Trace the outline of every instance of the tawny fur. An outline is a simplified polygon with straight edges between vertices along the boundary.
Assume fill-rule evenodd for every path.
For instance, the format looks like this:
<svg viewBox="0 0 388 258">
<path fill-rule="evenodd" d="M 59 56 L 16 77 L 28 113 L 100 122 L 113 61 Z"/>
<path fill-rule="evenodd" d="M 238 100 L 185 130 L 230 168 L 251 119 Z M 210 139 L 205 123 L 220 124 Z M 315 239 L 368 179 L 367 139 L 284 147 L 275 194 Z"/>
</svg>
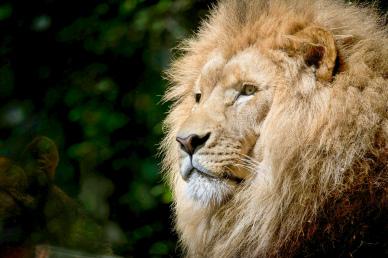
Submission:
<svg viewBox="0 0 388 258">
<path fill-rule="evenodd" d="M 361 7 L 332 0 L 226 0 L 219 3 L 195 35 L 181 45 L 183 56 L 174 61 L 168 73 L 171 85 L 164 98 L 174 103 L 165 122 L 167 133 L 161 147 L 165 154 L 164 167 L 174 194 L 177 229 L 184 249 L 189 257 L 286 257 L 294 255 L 306 237 L 305 228 L 319 220 L 322 210 L 359 186 L 366 185 L 383 191 L 382 207 L 387 207 L 388 165 L 388 38 L 383 19 L 370 7 Z M 247 181 L 231 199 L 219 207 L 200 207 L 194 202 L 180 198 L 181 186 L 177 184 L 179 173 L 177 145 L 175 138 L 179 127 L 185 118 L 189 103 L 185 99 L 192 95 L 195 82 L 208 57 L 217 49 L 221 49 L 227 59 L 252 45 L 262 49 L 277 49 L 284 35 L 292 35 L 311 25 L 319 26 L 333 33 L 339 57 L 337 71 L 332 81 L 323 83 L 324 93 L 313 92 L 306 95 L 298 87 L 280 86 L 276 89 L 271 108 L 264 121 L 261 138 L 271 166 L 271 171 L 266 184 L 257 180 Z"/>
</svg>

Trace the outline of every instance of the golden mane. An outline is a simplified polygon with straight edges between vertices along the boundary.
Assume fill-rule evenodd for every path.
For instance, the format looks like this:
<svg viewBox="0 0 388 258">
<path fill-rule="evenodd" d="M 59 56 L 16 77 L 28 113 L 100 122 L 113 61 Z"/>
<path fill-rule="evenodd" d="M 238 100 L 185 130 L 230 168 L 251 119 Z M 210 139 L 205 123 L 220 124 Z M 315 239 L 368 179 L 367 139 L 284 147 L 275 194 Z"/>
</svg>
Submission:
<svg viewBox="0 0 388 258">
<path fill-rule="evenodd" d="M 165 154 L 164 167 L 176 201 L 177 227 L 184 248 L 189 256 L 220 257 L 288 257 L 300 252 L 301 243 L 310 239 L 316 228 L 326 224 L 322 221 L 336 212 L 330 213 L 331 204 L 339 203 L 355 193 L 378 193 L 382 199 L 378 207 L 387 214 L 388 198 L 388 38 L 384 20 L 373 8 L 331 0 L 224 0 L 213 9 L 196 34 L 181 44 L 182 56 L 175 60 L 167 73 L 172 86 L 166 91 L 165 100 L 174 102 L 165 123 L 167 134 L 162 144 L 162 150 Z M 271 175 L 261 175 L 269 180 L 247 182 L 234 197 L 218 209 L 204 208 L 198 209 L 176 199 L 180 190 L 176 183 L 179 173 L 178 156 L 175 136 L 184 116 L 180 107 L 185 104 L 183 99 L 192 93 L 193 86 L 207 59 L 215 49 L 221 49 L 227 59 L 242 50 L 259 42 L 268 49 L 277 49 L 284 35 L 292 35 L 311 25 L 323 27 L 334 35 L 338 58 L 333 80 L 325 84 L 323 93 L 305 97 L 279 90 L 264 123 L 261 138 L 271 161 Z M 370 203 L 371 199 L 366 199 L 364 203 Z"/>
</svg>

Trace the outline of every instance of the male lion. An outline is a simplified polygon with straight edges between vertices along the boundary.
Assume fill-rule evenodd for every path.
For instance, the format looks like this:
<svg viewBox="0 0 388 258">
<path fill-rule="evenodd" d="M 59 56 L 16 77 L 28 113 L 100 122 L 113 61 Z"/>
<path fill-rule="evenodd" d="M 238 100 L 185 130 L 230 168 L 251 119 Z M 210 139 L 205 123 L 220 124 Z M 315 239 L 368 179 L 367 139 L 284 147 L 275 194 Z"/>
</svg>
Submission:
<svg viewBox="0 0 388 258">
<path fill-rule="evenodd" d="M 293 257 L 297 256 L 354 257 L 387 256 L 388 252 L 388 40 L 384 22 L 371 7 L 362 7 L 331 0 L 226 0 L 219 3 L 194 37 L 182 43 L 183 56 L 174 61 L 168 73 L 171 85 L 164 98 L 174 103 L 164 125 L 168 132 L 162 145 L 165 154 L 164 167 L 168 174 L 175 201 L 176 227 L 186 254 L 191 257 Z"/>
</svg>

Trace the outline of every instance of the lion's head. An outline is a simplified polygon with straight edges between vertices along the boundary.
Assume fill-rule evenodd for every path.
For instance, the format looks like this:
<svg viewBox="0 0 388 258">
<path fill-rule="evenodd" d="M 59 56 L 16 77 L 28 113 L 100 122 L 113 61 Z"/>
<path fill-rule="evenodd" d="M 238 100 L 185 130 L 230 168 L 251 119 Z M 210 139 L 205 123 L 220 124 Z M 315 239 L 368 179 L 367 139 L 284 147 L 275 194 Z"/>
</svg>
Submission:
<svg viewBox="0 0 388 258">
<path fill-rule="evenodd" d="M 377 23 L 378 18 L 373 10 L 331 1 L 282 1 L 226 0 L 219 3 L 196 36 L 183 44 L 183 55 L 175 61 L 168 73 L 172 85 L 166 94 L 166 100 L 175 101 L 165 123 L 168 133 L 162 145 L 165 152 L 165 165 L 174 193 L 177 229 L 180 234 L 183 245 L 191 256 L 222 257 L 264 257 L 294 253 L 307 225 L 317 220 L 317 215 L 334 195 L 339 196 L 361 182 L 367 183 L 376 178 L 387 178 L 387 166 L 374 166 L 387 161 L 380 154 L 387 151 L 388 120 L 388 43 L 387 35 Z"/>
</svg>

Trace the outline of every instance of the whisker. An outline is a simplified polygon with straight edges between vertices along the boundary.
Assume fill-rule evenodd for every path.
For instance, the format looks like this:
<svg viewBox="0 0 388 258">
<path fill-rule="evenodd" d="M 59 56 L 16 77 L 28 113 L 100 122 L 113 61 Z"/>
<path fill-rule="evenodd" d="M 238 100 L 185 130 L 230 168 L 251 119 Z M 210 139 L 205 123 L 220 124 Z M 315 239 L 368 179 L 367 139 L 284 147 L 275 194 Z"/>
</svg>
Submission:
<svg viewBox="0 0 388 258">
<path fill-rule="evenodd" d="M 242 159 L 240 159 L 244 162 L 254 166 L 259 166 L 260 164 L 260 162 L 255 160 L 251 157 L 245 154 L 240 154 L 241 157 L 242 155 Z"/>
</svg>

